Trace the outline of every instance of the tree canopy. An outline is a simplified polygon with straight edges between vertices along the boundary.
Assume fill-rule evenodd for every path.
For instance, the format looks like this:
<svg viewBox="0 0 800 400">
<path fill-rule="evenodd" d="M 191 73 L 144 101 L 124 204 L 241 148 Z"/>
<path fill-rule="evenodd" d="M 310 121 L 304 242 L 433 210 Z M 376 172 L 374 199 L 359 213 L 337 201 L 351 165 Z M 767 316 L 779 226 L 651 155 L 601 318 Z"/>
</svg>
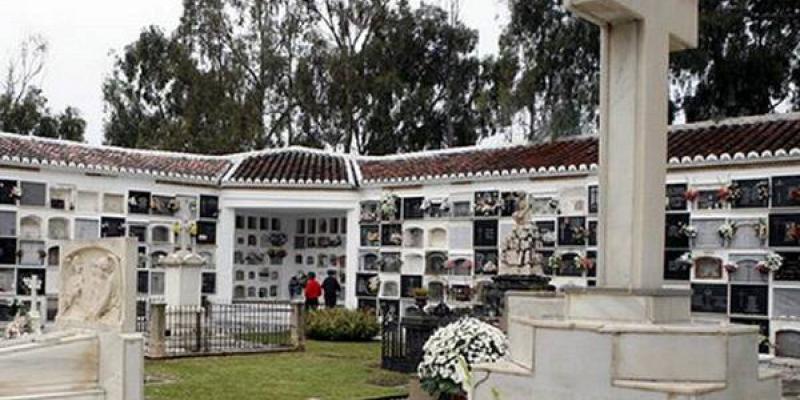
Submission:
<svg viewBox="0 0 800 400">
<path fill-rule="evenodd" d="M 29 135 L 78 141 L 82 141 L 86 125 L 79 112 L 76 108 L 68 106 L 60 113 L 54 114 L 49 108 L 47 99 L 36 83 L 44 67 L 48 46 L 46 41 L 41 36 L 30 36 L 22 42 L 17 56 L 11 59 L 7 65 L 0 95 L 0 131 L 25 135 Z"/>
</svg>

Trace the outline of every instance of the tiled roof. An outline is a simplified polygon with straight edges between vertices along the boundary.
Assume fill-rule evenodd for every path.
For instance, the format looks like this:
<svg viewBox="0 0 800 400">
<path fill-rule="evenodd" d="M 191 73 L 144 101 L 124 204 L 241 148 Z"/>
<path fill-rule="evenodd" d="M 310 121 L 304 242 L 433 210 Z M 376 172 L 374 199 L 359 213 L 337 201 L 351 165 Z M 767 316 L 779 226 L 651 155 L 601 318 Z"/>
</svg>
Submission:
<svg viewBox="0 0 800 400">
<path fill-rule="evenodd" d="M 455 180 L 497 176 L 559 174 L 593 170 L 597 168 L 598 144 L 596 137 L 582 137 L 557 141 L 547 144 L 492 148 L 464 148 L 382 157 L 366 157 L 359 160 L 361 179 L 364 184 L 395 183 L 408 183 L 444 179 Z M 733 119 L 672 127 L 669 134 L 668 161 L 671 166 L 755 161 L 765 159 L 800 158 L 800 114 L 785 114 Z"/>
<path fill-rule="evenodd" d="M 125 149 L 106 146 L 95 146 L 58 140 L 40 138 L 2 133 L 0 137 L 0 163 L 62 167 L 89 171 L 134 174 L 140 174 L 201 181 L 217 181 L 230 167 L 233 163 L 225 158 L 187 154 Z"/>
<path fill-rule="evenodd" d="M 240 184 L 303 185 L 344 186 L 353 187 L 356 183 L 352 171 L 353 166 L 348 156 L 318 150 L 296 147 L 282 149 L 269 150 L 246 155 L 230 176 L 225 179 L 226 183 Z"/>
</svg>

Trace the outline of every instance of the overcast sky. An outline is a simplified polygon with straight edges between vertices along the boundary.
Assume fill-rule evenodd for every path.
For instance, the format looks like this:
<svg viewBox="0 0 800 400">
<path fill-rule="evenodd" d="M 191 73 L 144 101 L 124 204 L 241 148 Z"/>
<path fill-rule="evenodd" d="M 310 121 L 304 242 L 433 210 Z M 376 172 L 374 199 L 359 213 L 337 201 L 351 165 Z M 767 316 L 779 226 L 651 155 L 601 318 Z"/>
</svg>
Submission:
<svg viewBox="0 0 800 400">
<path fill-rule="evenodd" d="M 181 0 L 14 0 L 3 2 L 3 11 L 0 15 L 0 72 L 4 72 L 10 58 L 17 52 L 19 44 L 25 37 L 34 34 L 43 35 L 50 45 L 46 68 L 40 82 L 52 110 L 59 111 L 69 104 L 78 107 L 88 123 L 86 136 L 88 141 L 96 144 L 102 142 L 102 125 L 104 116 L 101 89 L 103 79 L 112 69 L 112 51 L 119 51 L 127 44 L 136 39 L 142 27 L 149 25 L 159 25 L 169 32 L 176 27 L 182 10 Z M 499 30 L 506 17 L 504 0 L 461 0 L 461 17 L 469 26 L 479 30 L 480 34 L 479 50 L 482 55 L 496 53 Z M 434 3 L 442 0 L 428 1 Z"/>
</svg>

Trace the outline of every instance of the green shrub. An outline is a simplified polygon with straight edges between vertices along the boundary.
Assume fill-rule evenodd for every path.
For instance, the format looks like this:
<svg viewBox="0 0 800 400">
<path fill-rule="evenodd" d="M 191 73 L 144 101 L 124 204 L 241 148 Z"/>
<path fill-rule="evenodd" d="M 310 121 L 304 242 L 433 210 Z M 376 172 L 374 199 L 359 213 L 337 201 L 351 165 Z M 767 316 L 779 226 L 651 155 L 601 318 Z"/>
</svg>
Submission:
<svg viewBox="0 0 800 400">
<path fill-rule="evenodd" d="M 332 309 L 325 309 L 309 312 L 306 317 L 306 334 L 308 338 L 316 340 L 339 341 L 368 341 L 375 337 L 380 331 L 380 327 L 375 316 L 371 313 L 358 310 L 350 310 L 342 308 L 334 308 Z"/>
</svg>

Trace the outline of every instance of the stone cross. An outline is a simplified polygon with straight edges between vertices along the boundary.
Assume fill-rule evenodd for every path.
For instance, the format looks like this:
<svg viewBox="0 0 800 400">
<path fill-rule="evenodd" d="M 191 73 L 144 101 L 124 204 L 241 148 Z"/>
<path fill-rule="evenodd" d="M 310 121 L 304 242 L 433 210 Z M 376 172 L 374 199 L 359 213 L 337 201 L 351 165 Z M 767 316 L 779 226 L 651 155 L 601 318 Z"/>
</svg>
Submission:
<svg viewBox="0 0 800 400">
<path fill-rule="evenodd" d="M 619 289 L 660 289 L 663 283 L 664 214 L 665 180 L 666 176 L 669 52 L 697 46 L 698 0 L 566 0 L 566 7 L 580 16 L 601 27 L 601 71 L 599 175 L 600 193 L 599 232 L 599 257 L 598 286 Z"/>
<path fill-rule="evenodd" d="M 39 306 L 38 293 L 41 289 L 42 283 L 36 274 L 31 276 L 32 277 L 23 278 L 23 282 L 30 291 L 31 293 L 31 310 L 29 311 L 29 315 L 35 334 L 41 334 L 41 316 L 39 310 Z"/>
</svg>

